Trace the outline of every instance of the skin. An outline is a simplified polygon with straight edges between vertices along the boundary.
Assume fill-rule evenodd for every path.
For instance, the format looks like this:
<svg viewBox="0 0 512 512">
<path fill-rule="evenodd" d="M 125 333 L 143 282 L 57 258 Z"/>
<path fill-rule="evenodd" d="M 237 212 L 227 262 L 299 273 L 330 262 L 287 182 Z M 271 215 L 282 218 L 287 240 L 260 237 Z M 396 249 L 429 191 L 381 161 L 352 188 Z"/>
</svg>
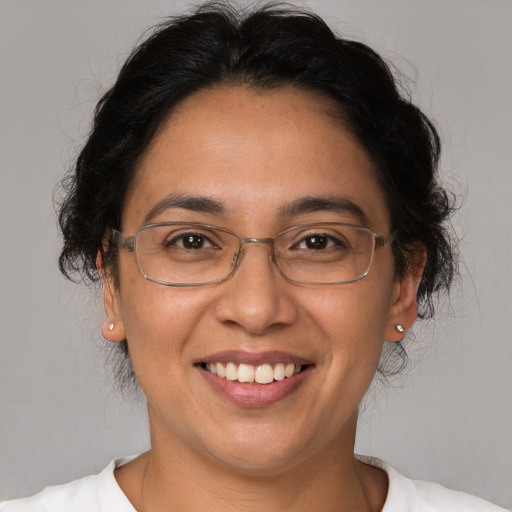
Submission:
<svg viewBox="0 0 512 512">
<path fill-rule="evenodd" d="M 203 510 L 206 502 L 209 510 L 291 510 L 354 511 L 381 510 L 388 487 L 384 472 L 354 460 L 353 453 L 358 407 L 374 375 L 384 340 L 397 342 L 405 335 L 394 328 L 398 322 L 408 329 L 416 317 L 416 293 L 422 265 L 399 281 L 394 278 L 392 253 L 389 245 L 377 249 L 372 269 L 365 279 L 345 285 L 313 286 L 289 282 L 280 275 L 264 245 L 246 247 L 241 264 L 229 280 L 213 285 L 191 288 L 166 287 L 145 280 L 139 272 L 132 252 L 119 252 L 119 287 L 105 273 L 104 286 L 107 318 L 102 332 L 112 343 L 127 338 L 134 368 L 147 398 L 151 437 L 151 457 L 144 455 L 117 470 L 116 479 L 137 510 Z M 388 210 L 368 155 L 346 127 L 328 116 L 329 100 L 289 88 L 261 92 L 241 87 L 202 90 L 182 102 L 161 129 L 142 158 L 124 205 L 121 230 L 128 236 L 145 223 L 144 218 L 156 204 L 171 193 L 210 197 L 223 205 L 224 211 L 205 213 L 176 207 L 161 212 L 150 222 L 183 221 L 211 223 L 229 229 L 244 237 L 271 237 L 291 225 L 328 221 L 361 223 L 351 212 L 314 211 L 283 218 L 279 213 L 283 206 L 306 196 L 336 196 L 350 199 L 364 212 L 369 227 L 380 236 L 390 233 Z M 193 362 L 222 350 L 241 350 L 255 353 L 279 349 L 312 362 L 314 367 L 295 392 L 269 407 L 247 408 L 233 404 L 210 387 Z M 107 328 L 111 321 L 117 322 L 113 332 Z"/>
</svg>

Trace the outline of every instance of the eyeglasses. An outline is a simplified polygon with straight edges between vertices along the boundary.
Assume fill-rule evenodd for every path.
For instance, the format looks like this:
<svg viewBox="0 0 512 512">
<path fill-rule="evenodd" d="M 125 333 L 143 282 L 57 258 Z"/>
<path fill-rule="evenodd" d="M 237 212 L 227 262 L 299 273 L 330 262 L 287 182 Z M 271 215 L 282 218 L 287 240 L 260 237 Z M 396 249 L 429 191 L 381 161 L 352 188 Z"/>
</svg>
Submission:
<svg viewBox="0 0 512 512">
<path fill-rule="evenodd" d="M 378 236 L 367 227 L 343 223 L 325 222 L 290 227 L 273 238 L 243 238 L 225 228 L 199 223 L 166 222 L 142 226 L 131 236 L 126 236 L 113 229 L 113 240 L 120 243 L 123 248 L 134 252 L 139 269 L 144 278 L 155 283 L 168 286 L 185 287 L 207 285 L 220 282 L 227 279 L 240 263 L 245 245 L 254 244 L 266 244 L 270 247 L 271 258 L 283 276 L 290 281 L 306 284 L 341 284 L 353 282 L 364 278 L 370 272 L 376 248 L 388 244 L 393 236 Z"/>
</svg>

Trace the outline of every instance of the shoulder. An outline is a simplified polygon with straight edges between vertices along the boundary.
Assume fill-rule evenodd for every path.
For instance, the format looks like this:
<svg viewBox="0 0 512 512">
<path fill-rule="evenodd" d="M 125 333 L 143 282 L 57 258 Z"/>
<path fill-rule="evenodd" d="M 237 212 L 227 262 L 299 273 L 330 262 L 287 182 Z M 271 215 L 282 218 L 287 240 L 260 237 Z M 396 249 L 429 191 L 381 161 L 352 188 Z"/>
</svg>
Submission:
<svg viewBox="0 0 512 512">
<path fill-rule="evenodd" d="M 118 466 L 128 462 L 131 458 L 113 460 L 101 473 L 85 477 L 66 484 L 48 487 L 32 497 L 7 501 L 0 503 L 0 512 L 71 512 L 99 512 L 103 511 L 114 512 L 136 512 L 117 483 L 114 474 L 114 469 Z"/>
<path fill-rule="evenodd" d="M 382 512 L 395 512 L 400 511 L 417 512 L 506 512 L 506 510 L 479 498 L 466 493 L 448 489 L 436 483 L 408 479 L 386 463 L 377 459 L 357 455 L 358 459 L 365 463 L 381 468 L 387 473 L 389 485 L 387 498 Z"/>
</svg>

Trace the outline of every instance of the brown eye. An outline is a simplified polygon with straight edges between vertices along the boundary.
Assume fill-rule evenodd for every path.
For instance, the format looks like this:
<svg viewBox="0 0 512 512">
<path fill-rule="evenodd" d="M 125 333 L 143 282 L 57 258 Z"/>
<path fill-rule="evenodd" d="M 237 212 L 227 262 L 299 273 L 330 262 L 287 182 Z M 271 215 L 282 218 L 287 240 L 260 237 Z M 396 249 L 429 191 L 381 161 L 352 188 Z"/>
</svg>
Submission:
<svg viewBox="0 0 512 512">
<path fill-rule="evenodd" d="M 347 249 L 350 247 L 348 243 L 338 237 L 329 234 L 321 233 L 312 233 L 304 237 L 294 245 L 293 249 L 319 251 L 337 249 Z"/>
<path fill-rule="evenodd" d="M 165 247 L 174 247 L 180 249 L 193 250 L 197 250 L 214 247 L 209 239 L 204 235 L 200 233 L 183 233 L 175 236 L 165 242 Z"/>
<path fill-rule="evenodd" d="M 306 248 L 315 250 L 324 249 L 328 246 L 329 240 L 328 236 L 322 235 L 314 235 L 304 239 L 304 243 Z"/>
<path fill-rule="evenodd" d="M 205 238 L 200 235 L 190 234 L 192 235 L 187 235 L 182 238 L 182 243 L 185 248 L 190 249 L 202 249 L 205 243 Z"/>
</svg>

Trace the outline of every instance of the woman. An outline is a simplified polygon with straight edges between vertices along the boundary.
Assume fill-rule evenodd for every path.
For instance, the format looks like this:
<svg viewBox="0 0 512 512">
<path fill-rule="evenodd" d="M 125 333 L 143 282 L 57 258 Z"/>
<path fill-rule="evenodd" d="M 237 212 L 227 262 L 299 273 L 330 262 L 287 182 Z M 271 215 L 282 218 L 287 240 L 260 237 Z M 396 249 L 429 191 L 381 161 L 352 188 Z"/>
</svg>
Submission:
<svg viewBox="0 0 512 512">
<path fill-rule="evenodd" d="M 315 16 L 278 9 L 262 9 L 242 18 L 226 7 L 206 6 L 193 15 L 166 22 L 130 56 L 114 86 L 98 104 L 93 130 L 79 157 L 59 216 L 65 244 L 59 261 L 66 276 L 77 270 L 92 280 L 102 279 L 106 314 L 102 336 L 118 346 L 129 371 L 125 379 L 136 379 L 147 398 L 152 450 L 137 457 L 115 461 L 99 475 L 46 490 L 32 498 L 2 503 L 0 511 L 62 510 L 107 511 L 227 510 L 412 511 L 448 510 L 497 511 L 502 509 L 482 500 L 429 483 L 410 481 L 379 460 L 353 456 L 358 407 L 376 372 L 385 340 L 396 345 L 396 357 L 401 357 L 400 343 L 418 317 L 433 314 L 433 295 L 449 287 L 457 265 L 445 224 L 453 208 L 447 194 L 435 180 L 440 140 L 429 120 L 399 94 L 387 65 L 367 46 L 338 38 Z"/>
</svg>

